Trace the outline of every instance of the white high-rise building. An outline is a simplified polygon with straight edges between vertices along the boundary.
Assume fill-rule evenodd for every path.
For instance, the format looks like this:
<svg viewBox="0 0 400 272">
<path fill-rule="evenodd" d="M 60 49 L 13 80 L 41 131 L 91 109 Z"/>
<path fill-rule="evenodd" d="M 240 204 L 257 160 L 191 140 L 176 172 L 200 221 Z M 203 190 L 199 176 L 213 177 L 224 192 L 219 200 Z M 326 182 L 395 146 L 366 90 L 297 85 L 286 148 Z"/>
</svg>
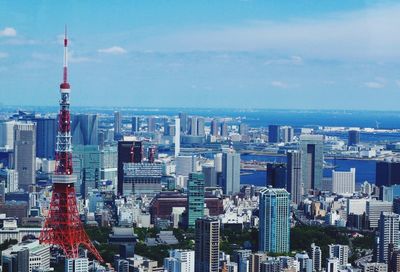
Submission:
<svg viewBox="0 0 400 272">
<path fill-rule="evenodd" d="M 229 152 L 223 153 L 222 164 L 222 186 L 224 194 L 231 195 L 240 192 L 240 153 L 236 153 L 235 151 Z"/>
<path fill-rule="evenodd" d="M 169 272 L 194 272 L 195 270 L 195 252 L 191 250 L 175 249 L 170 251 L 170 257 L 164 259 L 164 268 Z"/>
<path fill-rule="evenodd" d="M 327 262 L 326 271 L 329 272 L 338 272 L 339 270 L 339 259 L 337 258 L 329 258 L 328 260 L 327 258 Z"/>
<path fill-rule="evenodd" d="M 338 194 L 345 194 L 350 195 L 354 193 L 355 191 L 355 173 L 356 169 L 355 168 L 351 168 L 349 172 L 343 171 L 337 171 L 333 170 L 332 173 L 332 192 Z"/>
<path fill-rule="evenodd" d="M 334 244 L 330 244 L 332 245 L 329 245 L 329 258 L 337 258 L 339 261 L 339 265 L 343 266 L 348 264 L 349 248 L 347 245 Z"/>
<path fill-rule="evenodd" d="M 184 156 L 180 155 L 175 158 L 176 170 L 176 175 L 179 176 L 189 176 L 189 173 L 193 172 L 197 172 L 196 171 L 197 158 L 194 156 Z"/>
<path fill-rule="evenodd" d="M 214 155 L 214 163 L 215 171 L 219 173 L 223 172 L 222 171 L 222 153 L 218 153 Z"/>
<path fill-rule="evenodd" d="M 88 258 L 78 258 L 74 259 L 66 259 L 65 262 L 65 272 L 85 272 L 89 271 L 89 262 Z"/>
<path fill-rule="evenodd" d="M 364 214 L 366 211 L 367 199 L 363 198 L 364 199 L 347 199 L 347 215 L 351 214 L 360 215 Z"/>
<path fill-rule="evenodd" d="M 5 170 L 0 170 L 0 176 L 1 176 L 0 180 L 3 179 L 5 180 L 5 193 L 15 192 L 18 191 L 18 173 L 16 170 L 12 169 L 3 169 Z"/>
<path fill-rule="evenodd" d="M 315 243 L 312 243 L 311 246 L 311 254 L 313 271 L 321 271 L 322 267 L 322 253 L 320 247 L 315 245 Z"/>
<path fill-rule="evenodd" d="M 179 155 L 180 151 L 180 120 L 181 119 L 177 118 L 175 120 L 175 157 L 176 159 Z"/>
<path fill-rule="evenodd" d="M 8 149 L 13 149 L 14 147 L 14 125 L 17 123 L 14 121 L 8 121 L 6 122 L 1 122 L 0 125 L 0 147 L 2 147 Z"/>
</svg>

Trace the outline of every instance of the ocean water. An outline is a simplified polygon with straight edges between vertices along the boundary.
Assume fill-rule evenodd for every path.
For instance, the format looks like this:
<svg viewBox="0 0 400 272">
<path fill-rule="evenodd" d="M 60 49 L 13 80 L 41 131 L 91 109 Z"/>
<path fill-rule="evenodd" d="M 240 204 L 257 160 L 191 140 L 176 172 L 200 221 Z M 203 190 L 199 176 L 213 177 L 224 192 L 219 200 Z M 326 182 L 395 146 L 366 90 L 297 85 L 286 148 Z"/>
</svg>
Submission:
<svg viewBox="0 0 400 272">
<path fill-rule="evenodd" d="M 375 183 L 376 166 L 376 162 L 372 160 L 350 160 L 338 159 L 334 160 L 330 159 L 327 159 L 326 162 L 332 165 L 336 165 L 336 171 L 347 171 L 351 168 L 356 168 L 356 185 L 360 186 L 359 185 L 365 181 L 367 181 L 371 183 Z M 246 171 L 247 175 L 241 175 L 241 184 L 251 184 L 259 186 L 265 186 L 266 182 L 266 171 Z M 240 160 L 249 161 L 254 160 L 266 162 L 279 162 L 286 163 L 286 156 L 262 155 L 242 155 Z M 332 169 L 324 169 L 324 177 L 332 177 Z"/>
</svg>

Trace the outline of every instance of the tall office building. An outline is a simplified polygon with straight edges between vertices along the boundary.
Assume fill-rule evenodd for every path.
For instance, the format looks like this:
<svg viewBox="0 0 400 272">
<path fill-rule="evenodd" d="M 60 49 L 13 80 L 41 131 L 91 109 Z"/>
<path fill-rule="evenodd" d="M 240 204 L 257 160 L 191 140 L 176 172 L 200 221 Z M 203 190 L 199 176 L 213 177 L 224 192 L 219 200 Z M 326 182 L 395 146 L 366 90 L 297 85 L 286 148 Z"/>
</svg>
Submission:
<svg viewBox="0 0 400 272">
<path fill-rule="evenodd" d="M 94 114 L 79 114 L 77 115 L 72 115 L 71 129 L 72 135 L 72 145 L 98 145 L 98 116 Z"/>
<path fill-rule="evenodd" d="M 279 143 L 280 141 L 281 136 L 280 135 L 280 126 L 278 125 L 269 125 L 268 128 L 268 142 L 271 143 Z"/>
<path fill-rule="evenodd" d="M 337 171 L 333 170 L 332 173 L 332 192 L 338 194 L 353 194 L 355 191 L 355 173 L 356 169 L 351 167 L 350 171 Z"/>
<path fill-rule="evenodd" d="M 156 130 L 156 118 L 152 116 L 149 116 L 147 119 L 147 126 L 148 130 L 147 131 L 151 133 L 154 133 Z"/>
<path fill-rule="evenodd" d="M 184 113 L 180 112 L 178 118 L 179 116 L 180 122 L 180 130 L 183 134 L 184 136 L 188 131 L 188 117 L 186 113 Z"/>
<path fill-rule="evenodd" d="M 199 135 L 198 134 L 198 130 L 197 121 L 198 120 L 197 116 L 193 116 L 189 118 L 189 127 L 190 135 L 195 136 Z"/>
<path fill-rule="evenodd" d="M 14 161 L 15 169 L 18 173 L 18 187 L 28 191 L 29 187 L 35 184 L 35 173 L 36 151 L 36 124 L 32 123 L 17 123 L 14 127 Z"/>
<path fill-rule="evenodd" d="M 119 195 L 123 195 L 123 184 L 124 176 L 123 165 L 124 163 L 133 162 L 133 150 L 134 142 L 132 141 L 119 141 L 118 144 L 118 171 L 117 169 L 118 174 L 117 185 L 118 183 L 117 189 Z"/>
<path fill-rule="evenodd" d="M 122 132 L 122 117 L 120 112 L 116 111 L 114 113 L 114 140 L 117 140 L 121 138 Z"/>
<path fill-rule="evenodd" d="M 367 219 L 368 227 L 372 229 L 378 228 L 378 224 L 380 216 L 382 212 L 392 212 L 393 206 L 393 202 L 383 201 L 374 200 L 370 200 L 366 202 L 366 215 Z"/>
<path fill-rule="evenodd" d="M 323 176 L 323 135 L 300 135 L 300 149 L 302 153 L 302 163 L 301 165 L 303 178 L 302 178 L 304 185 L 304 190 L 307 191 L 311 189 L 316 190 L 320 190 Z"/>
<path fill-rule="evenodd" d="M 196 166 L 197 160 L 196 156 L 192 155 L 191 156 L 185 155 L 181 155 L 175 158 L 176 170 L 176 175 L 185 176 L 189 176 L 189 173 L 194 172 L 196 172 Z"/>
<path fill-rule="evenodd" d="M 203 173 L 199 172 L 193 172 L 189 174 L 188 184 L 187 203 L 187 227 L 191 228 L 195 227 L 195 223 L 198 218 L 202 218 L 204 215 L 204 177 Z"/>
<path fill-rule="evenodd" d="M 240 191 L 240 153 L 234 151 L 230 152 L 223 153 L 222 162 L 222 186 L 224 194 L 228 195 L 232 195 Z"/>
<path fill-rule="evenodd" d="M 214 136 L 218 136 L 219 135 L 218 130 L 219 132 L 219 124 L 218 119 L 214 119 L 211 121 L 210 130 L 210 134 Z"/>
<path fill-rule="evenodd" d="M 348 264 L 349 248 L 347 245 L 334 244 L 330 244 L 332 245 L 329 245 L 329 258 L 336 258 L 339 260 L 339 264 L 340 266 L 344 266 Z"/>
<path fill-rule="evenodd" d="M 140 120 L 138 116 L 133 116 L 132 118 L 131 127 L 132 125 L 131 132 L 132 134 L 136 134 L 134 133 L 139 132 L 140 126 Z"/>
<path fill-rule="evenodd" d="M 162 164 L 156 163 L 143 162 L 141 163 L 124 163 L 123 166 L 124 175 L 123 182 L 123 195 L 126 196 L 132 195 L 139 196 L 145 195 L 151 197 L 153 197 L 162 190 L 161 180 L 162 176 Z"/>
<path fill-rule="evenodd" d="M 74 172 L 77 176 L 77 180 L 76 193 L 86 197 L 90 191 L 98 187 L 100 181 L 101 157 L 101 152 L 98 145 L 74 145 L 73 148 L 73 158 Z"/>
<path fill-rule="evenodd" d="M 322 252 L 320 247 L 315 245 L 315 243 L 312 243 L 311 246 L 311 255 L 313 271 L 317 271 L 315 272 L 321 271 L 322 267 Z"/>
<path fill-rule="evenodd" d="M 379 255 L 379 262 L 386 263 L 390 262 L 390 250 L 394 251 L 399 249 L 400 245 L 399 226 L 399 215 L 391 212 L 382 212 L 380 216 L 378 232 L 379 232 L 379 244 L 378 248 L 379 252 L 378 257 Z"/>
<path fill-rule="evenodd" d="M 260 190 L 259 217 L 259 250 L 265 252 L 280 253 L 289 252 L 290 246 L 290 194 L 284 189 L 277 189 L 268 187 Z"/>
<path fill-rule="evenodd" d="M 134 141 L 133 144 L 133 153 L 130 153 L 133 155 L 132 162 L 135 163 L 141 163 L 143 161 L 144 157 L 143 151 L 144 147 L 143 146 L 143 142 L 141 141 Z"/>
<path fill-rule="evenodd" d="M 18 173 L 16 170 L 12 169 L 0 169 L 0 181 L 4 181 L 4 191 L 5 193 L 9 193 L 18 191 Z"/>
<path fill-rule="evenodd" d="M 376 163 L 376 185 L 379 186 L 390 186 L 396 184 L 400 184 L 400 162 L 384 161 L 379 161 L 377 162 Z"/>
<path fill-rule="evenodd" d="M 301 166 L 301 157 L 302 155 L 300 151 L 294 150 L 296 151 L 291 151 L 287 153 L 287 182 L 288 190 L 291 195 L 292 203 L 300 204 L 302 197 L 304 193 L 304 187 L 302 178 L 303 178 Z"/>
<path fill-rule="evenodd" d="M 238 268 L 238 272 L 243 272 L 241 271 L 247 272 L 245 271 L 250 271 L 250 257 L 252 253 L 252 251 L 248 249 L 243 249 L 239 250 L 234 250 L 233 255 L 233 259 L 230 260 L 236 263 L 237 263 Z"/>
<path fill-rule="evenodd" d="M 216 166 L 204 164 L 206 165 L 202 165 L 202 171 L 204 175 L 205 187 L 213 187 L 217 186 L 217 173 L 215 167 Z"/>
<path fill-rule="evenodd" d="M 338 272 L 339 270 L 339 260 L 336 258 L 329 258 L 327 259 L 326 270 L 328 272 Z"/>
<path fill-rule="evenodd" d="M 228 137 L 228 126 L 226 122 L 224 120 L 220 125 L 220 133 L 221 137 L 225 138 Z"/>
<path fill-rule="evenodd" d="M 181 125 L 180 124 L 181 120 L 180 118 L 176 118 L 175 121 L 175 131 L 174 144 L 175 142 L 174 153 L 176 159 L 179 156 L 180 152 L 180 136 L 181 130 L 179 129 Z"/>
<path fill-rule="evenodd" d="M 56 138 L 57 134 L 57 120 L 54 118 L 36 118 L 32 121 L 36 123 L 36 157 L 41 158 L 51 159 L 55 159 Z"/>
<path fill-rule="evenodd" d="M 16 123 L 15 121 L 6 121 L 4 122 L 0 122 L 0 147 L 3 147 L 9 150 L 14 148 L 14 127 Z"/>
<path fill-rule="evenodd" d="M 349 130 L 348 133 L 348 146 L 355 146 L 359 144 L 360 142 L 360 131 L 354 130 Z"/>
<path fill-rule="evenodd" d="M 195 272 L 203 272 L 207 271 L 212 272 L 219 272 L 219 250 L 220 228 L 220 224 L 218 219 L 207 217 L 208 218 L 197 219 L 195 227 Z"/>
<path fill-rule="evenodd" d="M 243 123 L 240 123 L 239 128 L 239 134 L 243 136 L 249 135 L 248 134 L 248 129 L 249 129 L 247 124 Z"/>
<path fill-rule="evenodd" d="M 267 163 L 267 175 L 266 186 L 271 186 L 274 188 L 281 188 L 288 189 L 287 184 L 287 169 L 285 164 L 281 163 Z"/>
<path fill-rule="evenodd" d="M 288 126 L 282 126 L 280 132 L 280 138 L 281 142 L 285 143 L 289 143 L 293 141 L 294 133 L 294 129 L 292 127 Z"/>
<path fill-rule="evenodd" d="M 199 117 L 197 120 L 197 135 L 200 136 L 205 136 L 205 121 L 203 117 Z"/>
</svg>

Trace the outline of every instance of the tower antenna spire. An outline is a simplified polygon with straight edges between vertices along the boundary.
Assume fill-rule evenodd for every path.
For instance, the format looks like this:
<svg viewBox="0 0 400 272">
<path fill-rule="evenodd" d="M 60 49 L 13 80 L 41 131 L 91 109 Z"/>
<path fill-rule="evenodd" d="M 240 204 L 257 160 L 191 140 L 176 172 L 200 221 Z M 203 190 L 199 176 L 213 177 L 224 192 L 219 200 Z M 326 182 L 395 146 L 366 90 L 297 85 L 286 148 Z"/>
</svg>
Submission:
<svg viewBox="0 0 400 272">
<path fill-rule="evenodd" d="M 63 75 L 63 83 L 67 83 L 68 79 L 68 46 L 67 29 L 67 25 L 65 25 L 64 42 L 64 58 Z"/>
</svg>

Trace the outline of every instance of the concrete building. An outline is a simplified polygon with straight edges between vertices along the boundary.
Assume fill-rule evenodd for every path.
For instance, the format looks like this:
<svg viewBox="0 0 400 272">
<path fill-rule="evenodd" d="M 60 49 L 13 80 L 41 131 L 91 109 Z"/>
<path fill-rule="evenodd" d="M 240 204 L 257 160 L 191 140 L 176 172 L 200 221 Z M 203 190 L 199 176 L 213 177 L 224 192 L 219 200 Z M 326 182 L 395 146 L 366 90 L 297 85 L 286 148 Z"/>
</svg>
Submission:
<svg viewBox="0 0 400 272">
<path fill-rule="evenodd" d="M 28 122 L 26 123 L 19 123 L 15 124 L 14 129 L 14 159 L 15 169 L 18 173 L 18 187 L 27 191 L 29 190 L 30 186 L 35 185 L 35 173 L 36 151 L 36 124 Z"/>
<path fill-rule="evenodd" d="M 234 151 L 231 152 L 227 152 L 223 153 L 222 162 L 222 182 L 221 186 L 223 189 L 224 194 L 229 195 L 237 194 L 240 190 L 240 153 L 237 153 Z"/>
<path fill-rule="evenodd" d="M 326 271 L 329 272 L 338 272 L 339 270 L 339 259 L 335 258 L 331 258 L 327 259 Z"/>
<path fill-rule="evenodd" d="M 339 260 L 339 264 L 340 266 L 344 266 L 348 264 L 349 251 L 349 247 L 346 245 L 333 244 L 329 245 L 329 258 L 336 258 Z"/>
<path fill-rule="evenodd" d="M 169 272 L 194 272 L 195 270 L 195 252 L 190 250 L 176 249 L 170 251 L 170 255 L 169 257 L 164 259 L 164 269 L 165 269 Z"/>
<path fill-rule="evenodd" d="M 88 195 L 89 191 L 93 190 L 97 188 L 100 181 L 101 157 L 101 152 L 98 145 L 74 145 L 73 148 L 73 158 L 74 172 L 77 176 L 78 181 L 76 186 L 76 192 L 81 195 L 85 197 Z"/>
<path fill-rule="evenodd" d="M 57 118 L 36 118 L 32 121 L 36 123 L 36 157 L 41 158 L 51 159 L 51 160 L 55 159 L 56 140 L 57 132 Z"/>
<path fill-rule="evenodd" d="M 133 116 L 131 122 L 131 132 L 133 135 L 137 132 L 139 132 L 140 128 L 140 118 L 137 116 Z"/>
<path fill-rule="evenodd" d="M 348 146 L 355 146 L 359 144 L 360 142 L 360 131 L 356 130 L 349 130 L 348 133 Z"/>
<path fill-rule="evenodd" d="M 287 182 L 287 169 L 285 164 L 283 163 L 267 163 L 267 175 L 266 186 L 271 186 L 274 188 L 281 188 L 288 189 Z"/>
<path fill-rule="evenodd" d="M 320 247 L 315 245 L 315 243 L 312 243 L 311 246 L 311 255 L 313 271 L 315 271 L 317 272 L 322 270 L 322 252 Z"/>
<path fill-rule="evenodd" d="M 31 272 L 35 269 L 40 269 L 47 272 L 50 268 L 50 245 L 46 245 L 40 244 L 38 240 L 33 241 L 27 240 L 2 251 L 2 265 L 3 271 Z"/>
<path fill-rule="evenodd" d="M 18 191 L 18 173 L 16 170 L 12 169 L 0 169 L 0 181 L 4 181 L 4 191 L 5 193 L 9 193 Z"/>
<path fill-rule="evenodd" d="M 355 191 L 355 177 L 356 169 L 351 167 L 350 171 L 337 171 L 333 170 L 332 173 L 332 192 L 337 194 L 346 195 L 352 195 Z"/>
<path fill-rule="evenodd" d="M 94 114 L 78 114 L 76 115 L 72 115 L 71 129 L 72 137 L 72 145 L 98 145 L 99 141 L 98 140 L 98 116 Z"/>
<path fill-rule="evenodd" d="M 369 228 L 377 228 L 378 226 L 378 222 L 382 211 L 383 212 L 392 212 L 392 202 L 381 201 L 375 200 L 371 200 L 366 202 L 366 214 Z"/>
<path fill-rule="evenodd" d="M 362 266 L 363 272 L 388 272 L 388 265 L 384 263 L 363 263 Z M 393 271 L 398 271 L 396 270 L 395 270 Z"/>
<path fill-rule="evenodd" d="M 268 128 L 268 142 L 271 143 L 279 143 L 280 141 L 281 136 L 280 135 L 280 126 L 278 125 L 269 125 Z"/>
<path fill-rule="evenodd" d="M 127 196 L 132 194 L 138 196 L 145 195 L 150 196 L 154 196 L 162 190 L 161 182 L 162 174 L 162 163 L 152 163 L 144 162 L 142 163 L 124 163 L 123 169 L 124 173 L 123 186 L 123 195 Z"/>
<path fill-rule="evenodd" d="M 122 117 L 120 112 L 116 111 L 114 113 L 114 140 L 117 140 L 121 138 L 122 134 Z"/>
<path fill-rule="evenodd" d="M 218 219 L 209 217 L 205 218 L 196 220 L 195 233 L 195 272 L 202 272 L 206 271 L 213 272 L 219 272 L 219 250 L 220 228 L 220 224 Z"/>
<path fill-rule="evenodd" d="M 302 154 L 301 159 L 302 178 L 304 185 L 304 189 L 306 193 L 309 189 L 317 190 L 321 189 L 321 185 L 323 176 L 323 135 L 312 135 L 304 134 L 300 136 L 300 149 Z"/>
<path fill-rule="evenodd" d="M 66 259 L 65 262 L 65 272 L 85 272 L 89 271 L 89 262 L 88 258 L 78 258 L 74 259 Z"/>
<path fill-rule="evenodd" d="M 301 159 L 302 155 L 300 151 L 295 150 L 287 153 L 287 186 L 288 191 L 291 195 L 291 199 L 293 203 L 300 204 L 302 197 L 304 194 L 304 187 L 302 171 L 302 161 Z"/>
<path fill-rule="evenodd" d="M 260 190 L 259 217 L 260 222 L 259 225 L 259 250 L 263 252 L 282 253 L 289 252 L 290 248 L 290 194 L 284 189 L 265 188 Z"/>
<path fill-rule="evenodd" d="M 384 263 L 390 263 L 390 249 L 395 250 L 399 249 L 400 244 L 399 223 L 399 215 L 391 212 L 382 212 L 380 216 L 378 232 L 379 232 L 379 243 L 378 248 L 379 252 L 378 257 L 379 255 L 379 262 Z"/>
<path fill-rule="evenodd" d="M 147 117 L 147 131 L 151 133 L 154 133 L 156 130 L 156 118 L 152 116 L 148 116 L 150 117 Z"/>
<path fill-rule="evenodd" d="M 213 136 L 218 136 L 219 134 L 219 123 L 218 119 L 214 119 L 211 121 L 210 130 L 210 134 Z"/>
<path fill-rule="evenodd" d="M 180 128 L 180 124 L 181 120 L 180 118 L 176 118 L 175 121 L 175 135 L 174 139 L 175 147 L 174 153 L 175 151 L 175 158 L 177 158 L 179 156 L 180 152 L 180 136 L 181 130 L 178 128 Z"/>
<path fill-rule="evenodd" d="M 204 177 L 203 173 L 198 172 L 194 172 L 189 174 L 188 185 L 188 193 L 187 195 L 188 199 L 187 216 L 188 220 L 187 225 L 190 229 L 195 227 L 195 223 L 198 218 L 202 218 L 204 215 L 204 203 L 205 205 L 204 196 Z"/>
<path fill-rule="evenodd" d="M 5 122 L 0 122 L 0 147 L 2 147 L 6 149 L 7 150 L 12 150 L 14 147 L 14 127 L 16 123 L 15 121 L 7 121 Z"/>
</svg>

